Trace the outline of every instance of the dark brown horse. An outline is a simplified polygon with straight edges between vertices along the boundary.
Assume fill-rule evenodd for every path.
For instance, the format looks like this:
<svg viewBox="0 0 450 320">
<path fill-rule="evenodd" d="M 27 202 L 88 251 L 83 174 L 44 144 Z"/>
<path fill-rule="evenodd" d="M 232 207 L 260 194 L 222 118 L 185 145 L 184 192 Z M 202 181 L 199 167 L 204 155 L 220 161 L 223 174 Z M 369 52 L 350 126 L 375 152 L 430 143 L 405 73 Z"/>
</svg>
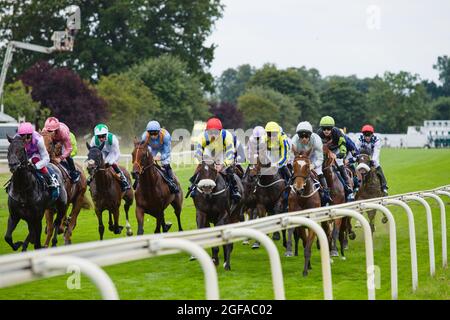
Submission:
<svg viewBox="0 0 450 320">
<path fill-rule="evenodd" d="M 344 187 L 338 176 L 337 170 L 335 167 L 335 163 L 336 155 L 328 148 L 328 144 L 324 144 L 323 147 L 324 155 L 323 172 L 330 190 L 331 199 L 333 200 L 333 205 L 341 204 L 346 202 Z M 349 217 L 334 219 L 333 224 L 330 247 L 330 253 L 331 257 L 335 257 L 339 256 L 336 243 L 339 236 L 339 240 L 341 249 L 341 258 L 345 261 L 345 253 L 344 255 L 345 245 L 346 231 L 350 222 Z"/>
<path fill-rule="evenodd" d="M 133 191 L 129 189 L 122 193 L 119 178 L 110 166 L 106 166 L 102 155 L 103 143 L 98 147 L 94 146 L 92 147 L 86 142 L 88 150 L 87 169 L 91 177 L 90 190 L 99 224 L 98 230 L 100 236 L 100 240 L 103 240 L 104 228 L 102 217 L 103 211 L 108 210 L 109 214 L 109 230 L 116 234 L 120 234 L 123 228 L 119 223 L 119 215 L 121 202 L 122 198 L 125 201 L 124 208 L 126 215 L 126 219 L 127 235 L 132 235 L 131 228 L 129 224 L 128 211 L 133 202 Z M 131 184 L 131 179 L 127 170 L 121 167 L 122 171 Z M 112 221 L 112 215 L 114 218 L 114 225 Z"/>
<path fill-rule="evenodd" d="M 213 160 L 205 159 L 196 167 L 196 183 L 195 187 L 197 191 L 194 199 L 194 203 L 196 210 L 197 229 L 210 227 L 211 222 L 215 226 L 225 225 L 231 223 L 239 222 L 240 211 L 242 206 L 242 199 L 237 205 L 232 205 L 230 194 L 230 187 L 221 173 L 217 170 L 217 166 Z M 230 260 L 233 247 L 232 243 L 223 246 L 224 254 L 224 266 L 225 270 L 231 270 Z M 212 247 L 212 258 L 215 265 L 219 265 L 218 247 Z M 236 180 L 239 191 L 242 195 L 243 187 L 240 180 L 236 175 Z"/>
<path fill-rule="evenodd" d="M 355 200 L 361 200 L 375 198 L 384 196 L 381 190 L 381 182 L 375 168 L 371 164 L 371 160 L 370 155 L 362 152 L 357 156 L 357 161 L 358 165 L 356 171 L 358 178 L 360 182 L 360 187 L 356 195 Z M 372 233 L 375 231 L 374 218 L 375 220 L 376 210 L 369 210 L 368 213 L 369 223 L 371 227 Z M 388 221 L 384 218 L 382 219 L 384 224 Z"/>
<path fill-rule="evenodd" d="M 267 216 L 267 214 L 273 215 L 281 213 L 283 210 L 283 193 L 286 188 L 286 183 L 285 181 L 278 172 L 277 167 L 273 167 L 270 163 L 264 164 L 261 163 L 259 157 L 256 164 L 252 170 L 252 174 L 256 174 L 256 183 L 254 187 L 253 192 L 256 198 L 256 210 L 252 215 L 259 218 Z M 280 238 L 279 232 L 275 232 L 273 235 L 273 240 L 279 240 Z M 259 242 L 257 241 L 253 244 L 252 248 L 259 248 Z M 285 231 L 283 233 L 283 244 L 286 245 Z"/>
<path fill-rule="evenodd" d="M 313 175 L 310 168 L 311 163 L 309 157 L 311 150 L 309 152 L 298 154 L 296 154 L 293 164 L 293 173 L 291 189 L 288 200 L 289 212 L 298 211 L 313 208 L 321 207 L 321 201 L 319 192 L 319 186 L 314 185 Z M 292 256 L 292 243 L 291 239 L 293 231 L 294 232 L 295 246 L 295 256 L 298 256 L 298 239 L 301 238 L 303 243 L 305 261 L 304 265 L 303 276 L 308 276 L 308 269 L 311 269 L 310 256 L 311 258 L 311 247 L 316 236 L 314 232 L 304 227 L 297 227 L 294 229 L 289 229 L 285 256 Z M 306 230 L 308 230 L 308 235 L 306 235 Z"/>
<path fill-rule="evenodd" d="M 149 150 L 147 141 L 141 143 L 135 139 L 134 145 L 134 149 L 132 153 L 133 169 L 133 175 L 138 176 L 138 181 L 137 188 L 135 192 L 136 206 L 136 216 L 138 224 L 138 229 L 137 234 L 141 236 L 144 232 L 144 217 L 145 213 L 149 214 L 156 218 L 156 224 L 155 233 L 160 233 L 162 228 L 163 232 L 167 232 L 171 225 L 165 223 L 164 211 L 170 204 L 173 208 L 177 219 L 179 232 L 183 230 L 181 224 L 180 218 L 183 200 L 183 196 L 179 182 L 174 173 L 174 180 L 177 184 L 180 191 L 175 194 L 171 193 L 168 184 L 164 181 L 162 169 L 155 163 L 152 154 Z"/>
<path fill-rule="evenodd" d="M 72 183 L 71 179 L 66 169 L 56 160 L 58 156 L 60 156 L 62 152 L 62 145 L 59 143 L 56 144 L 52 142 L 51 135 L 47 132 L 40 132 L 44 139 L 45 145 L 50 157 L 51 162 L 59 168 L 62 173 L 64 185 L 67 193 L 67 208 L 72 203 L 72 208 L 69 216 L 64 217 L 63 221 L 59 229 L 62 229 L 65 224 L 64 234 L 65 244 L 70 244 L 72 234 L 77 222 L 77 218 L 82 208 L 86 209 L 90 209 L 90 202 L 86 199 L 85 194 L 87 187 L 86 177 L 82 168 L 79 164 L 75 163 L 76 168 L 80 173 L 80 180 L 76 183 Z M 47 237 L 44 246 L 48 247 L 53 230 L 54 211 L 46 210 L 45 215 L 47 223 Z"/>
</svg>

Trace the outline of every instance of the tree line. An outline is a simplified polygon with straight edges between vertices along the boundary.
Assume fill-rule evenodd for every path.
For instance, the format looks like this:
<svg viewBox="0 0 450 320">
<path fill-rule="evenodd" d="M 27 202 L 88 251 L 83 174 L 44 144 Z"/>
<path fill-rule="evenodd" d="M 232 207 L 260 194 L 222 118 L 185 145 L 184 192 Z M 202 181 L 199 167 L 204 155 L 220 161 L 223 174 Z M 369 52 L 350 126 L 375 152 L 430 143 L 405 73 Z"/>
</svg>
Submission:
<svg viewBox="0 0 450 320">
<path fill-rule="evenodd" d="M 204 120 L 213 115 L 218 116 L 227 128 L 248 128 L 277 120 L 286 132 L 294 133 L 298 121 L 307 120 L 317 127 L 321 115 L 332 115 L 340 127 L 346 127 L 348 131 L 358 131 L 363 123 L 372 123 L 379 132 L 390 133 L 405 132 L 408 125 L 421 125 L 424 119 L 450 119 L 450 58 L 446 55 L 438 57 L 434 67 L 442 84 L 420 79 L 418 75 L 406 72 L 388 73 L 370 78 L 333 76 L 323 77 L 318 70 L 304 67 L 279 68 L 272 63 L 256 68 L 247 64 L 225 70 L 216 80 L 208 71 L 214 56 L 214 45 L 204 44 L 215 23 L 223 14 L 223 5 L 217 0 L 179 1 L 175 0 L 93 1 L 46 0 L 26 1 L 0 1 L 0 39 L 24 41 L 48 46 L 48 36 L 54 30 L 59 30 L 65 21 L 54 13 L 70 4 L 79 4 L 82 14 L 82 28 L 77 36 L 74 52 L 53 54 L 44 62 L 41 54 L 16 51 L 10 71 L 4 97 L 5 112 L 15 117 L 23 116 L 41 126 L 46 117 L 51 114 L 68 123 L 77 136 L 89 133 L 97 122 L 105 122 L 119 135 L 128 139 L 143 131 L 149 119 L 158 119 L 167 129 L 184 128 L 191 130 L 194 120 Z M 5 42 L 0 41 L 0 59 L 3 60 Z"/>
</svg>

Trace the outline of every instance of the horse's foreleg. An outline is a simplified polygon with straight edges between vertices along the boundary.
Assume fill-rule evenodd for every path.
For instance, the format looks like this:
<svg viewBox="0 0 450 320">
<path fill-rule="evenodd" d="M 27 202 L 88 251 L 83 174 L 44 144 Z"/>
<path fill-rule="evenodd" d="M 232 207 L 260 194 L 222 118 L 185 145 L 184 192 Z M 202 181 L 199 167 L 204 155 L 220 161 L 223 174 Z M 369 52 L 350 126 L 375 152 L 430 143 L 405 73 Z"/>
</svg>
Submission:
<svg viewBox="0 0 450 320">
<path fill-rule="evenodd" d="M 294 255 L 297 256 L 298 256 L 298 247 L 299 239 L 301 235 L 301 231 L 300 227 L 298 227 L 294 229 L 294 236 L 295 246 Z"/>
<path fill-rule="evenodd" d="M 126 216 L 126 232 L 127 236 L 132 236 L 133 234 L 130 223 L 129 222 L 129 208 L 130 208 L 132 203 L 132 199 L 124 198 L 124 209 Z"/>
<path fill-rule="evenodd" d="M 23 242 L 19 241 L 20 242 L 13 243 L 12 234 L 16 227 L 20 219 L 17 217 L 10 215 L 8 219 L 8 220 L 7 230 L 4 237 L 5 241 L 9 244 L 14 251 L 17 251 L 20 246 L 22 246 Z"/>
<path fill-rule="evenodd" d="M 108 229 L 109 231 L 114 232 L 113 217 L 112 219 L 113 215 L 112 212 L 108 210 L 108 227 L 109 225 Z"/>
<path fill-rule="evenodd" d="M 81 210 L 83 203 L 83 198 L 85 198 L 81 195 L 80 194 L 72 207 L 70 215 L 67 219 L 69 220 L 69 222 L 66 228 L 64 236 L 65 242 L 66 245 L 71 244 L 71 237 L 74 229 L 75 229 L 77 221 L 78 216 Z"/>
<path fill-rule="evenodd" d="M 294 232 L 294 228 L 290 228 L 287 230 L 288 232 L 288 236 L 286 241 L 286 232 L 285 230 L 282 230 L 283 236 L 283 243 L 284 243 L 286 248 L 285 255 L 287 257 L 291 257 L 293 256 L 292 249 L 292 236 Z"/>
<path fill-rule="evenodd" d="M 175 197 L 175 199 L 171 204 L 174 209 L 174 212 L 177 218 L 178 227 L 178 231 L 183 231 L 181 224 L 181 217 L 180 219 L 182 208 L 182 204 L 181 206 L 182 201 L 181 197 Z"/>
<path fill-rule="evenodd" d="M 168 232 L 170 229 L 172 225 L 171 223 L 167 224 L 166 224 L 165 220 L 165 216 L 163 211 L 160 215 L 161 217 L 161 226 L 164 233 Z"/>
<path fill-rule="evenodd" d="M 40 249 L 41 247 L 41 241 L 42 223 L 42 218 L 43 214 L 42 213 L 38 215 L 38 217 L 34 223 L 34 246 L 35 250 Z M 57 230 L 55 230 L 55 235 L 57 232 Z M 31 240 L 31 235 L 30 238 Z"/>
<path fill-rule="evenodd" d="M 102 219 L 102 211 L 96 208 L 97 209 L 95 209 L 99 225 L 98 226 L 98 230 L 100 238 L 100 240 L 103 240 L 104 230 L 105 228 Z"/>
<path fill-rule="evenodd" d="M 366 214 L 368 214 L 369 222 L 371 228 L 372 234 L 372 236 L 375 231 L 375 226 L 374 221 L 376 213 L 376 210 L 371 210 Z"/>
<path fill-rule="evenodd" d="M 119 223 L 119 208 L 121 207 L 117 207 L 112 213 L 114 220 L 114 225 L 113 230 L 114 234 L 120 234 L 123 228 L 123 226 L 120 226 Z M 109 211 L 110 213 L 110 217 L 111 215 L 111 211 Z"/>
<path fill-rule="evenodd" d="M 225 259 L 224 265 L 224 269 L 228 271 L 231 270 L 231 253 L 233 249 L 233 243 L 231 243 L 223 246 L 224 254 L 224 261 Z"/>
<path fill-rule="evenodd" d="M 341 259 L 344 260 L 346 259 L 344 252 L 345 251 L 346 241 L 346 233 L 347 227 L 346 225 L 347 221 L 343 221 L 343 225 L 341 227 L 339 234 L 339 238 L 341 255 Z"/>
<path fill-rule="evenodd" d="M 52 247 L 56 247 L 57 243 L 57 236 L 59 233 L 59 229 L 61 225 L 62 221 L 66 214 L 67 209 L 67 205 L 62 203 L 58 205 L 57 206 L 57 215 L 54 224 L 54 232 L 52 242 Z"/>
<path fill-rule="evenodd" d="M 340 232 L 341 228 L 342 219 L 338 219 L 334 220 L 334 227 L 332 233 L 332 243 L 331 247 L 330 254 L 331 257 L 335 257 L 339 256 L 336 243 Z"/>
<path fill-rule="evenodd" d="M 44 247 L 46 248 L 48 247 L 53 234 L 54 227 L 53 226 L 53 213 L 51 210 L 47 209 L 45 211 L 46 229 L 46 239 L 44 243 Z"/>
<path fill-rule="evenodd" d="M 308 235 L 305 248 L 304 251 L 304 255 L 305 261 L 304 265 L 303 276 L 307 276 L 308 274 L 308 270 L 310 270 L 312 269 L 310 260 L 311 256 L 311 248 L 315 238 L 315 233 L 310 229 L 308 229 Z"/>
<path fill-rule="evenodd" d="M 219 265 L 219 259 L 218 255 L 219 251 L 219 247 L 212 247 L 212 258 L 213 262 L 216 266 Z"/>
<path fill-rule="evenodd" d="M 144 214 L 145 214 L 142 208 L 136 205 L 135 213 L 138 226 L 137 235 L 143 235 L 144 233 Z"/>
</svg>

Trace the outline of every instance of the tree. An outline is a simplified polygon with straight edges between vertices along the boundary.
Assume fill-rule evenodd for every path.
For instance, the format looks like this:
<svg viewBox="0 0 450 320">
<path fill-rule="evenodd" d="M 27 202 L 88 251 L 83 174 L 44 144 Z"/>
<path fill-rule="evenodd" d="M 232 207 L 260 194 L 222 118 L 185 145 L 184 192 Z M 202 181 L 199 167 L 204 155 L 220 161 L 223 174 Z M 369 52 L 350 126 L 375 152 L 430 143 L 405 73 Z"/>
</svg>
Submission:
<svg viewBox="0 0 450 320">
<path fill-rule="evenodd" d="M 94 88 L 84 81 L 74 72 L 67 68 L 54 68 L 47 62 L 41 61 L 29 69 L 20 77 L 24 85 L 31 88 L 31 95 L 32 99 L 40 104 L 40 108 L 46 108 L 50 109 L 52 115 L 68 125 L 71 130 L 78 135 L 90 132 L 97 123 L 103 121 L 107 118 L 106 103 L 103 99 L 98 96 Z M 35 122 L 36 126 L 44 120 L 41 115 L 38 114 Z"/>
<path fill-rule="evenodd" d="M 222 102 L 218 103 L 216 102 L 212 102 L 209 109 L 210 113 L 221 120 L 223 127 L 227 129 L 233 129 L 242 128 L 243 124 L 244 124 L 242 111 L 238 110 L 236 105 L 226 102 Z"/>
<path fill-rule="evenodd" d="M 140 137 L 141 133 L 145 130 L 146 124 L 152 119 L 156 117 L 160 111 L 160 104 L 157 98 L 145 85 L 142 81 L 132 78 L 125 74 L 113 74 L 113 75 L 102 77 L 97 86 L 98 94 L 107 102 L 107 110 L 110 115 L 108 122 L 108 126 L 110 130 L 116 133 L 124 139 L 130 139 L 136 136 Z"/>
<path fill-rule="evenodd" d="M 259 125 L 263 126 L 270 121 L 275 121 L 282 126 L 285 132 L 294 132 L 300 117 L 300 110 L 297 108 L 293 99 L 274 90 L 269 88 L 257 87 L 252 87 L 239 97 L 238 102 L 238 108 L 242 113 L 244 117 L 244 123 L 247 129 Z"/>
<path fill-rule="evenodd" d="M 227 102 L 235 104 L 238 98 L 245 90 L 247 83 L 255 72 L 254 68 L 247 64 L 245 64 L 240 66 L 236 69 L 230 68 L 223 71 L 217 82 L 217 86 L 219 94 L 220 101 Z"/>
<path fill-rule="evenodd" d="M 156 95 L 160 103 L 161 108 L 158 114 L 159 120 L 165 127 L 171 130 L 179 128 L 191 129 L 195 120 L 206 120 L 209 116 L 207 105 L 203 96 L 202 88 L 199 80 L 196 76 L 189 73 L 186 63 L 182 62 L 179 58 L 168 55 L 165 55 L 158 58 L 151 58 L 138 65 L 134 66 L 127 74 L 131 77 L 142 80 L 152 93 Z"/>
<path fill-rule="evenodd" d="M 211 65 L 214 54 L 215 44 L 205 44 L 215 22 L 222 16 L 223 7 L 219 0 L 180 1 L 176 0 L 126 0 L 116 1 L 94 0 L 87 1 L 75 0 L 44 0 L 20 1 L 0 0 L 0 39 L 30 42 L 50 47 L 50 36 L 54 30 L 64 30 L 65 21 L 58 12 L 71 4 L 79 5 L 81 12 L 81 29 L 76 36 L 74 51 L 72 53 L 54 54 L 53 58 L 58 66 L 67 66 L 79 73 L 85 79 L 97 79 L 104 75 L 121 72 L 145 58 L 156 57 L 169 52 L 185 61 L 190 72 L 197 75 L 201 81 L 211 91 L 212 76 L 204 70 Z M 18 50 L 13 61 L 12 74 L 20 74 L 43 56 Z"/>
<path fill-rule="evenodd" d="M 320 95 L 323 110 L 327 110 L 326 113 L 334 118 L 338 127 L 346 127 L 348 131 L 357 132 L 360 130 L 362 124 L 367 121 L 367 109 L 364 94 L 356 89 L 353 83 L 345 79 L 333 79 L 327 82 L 325 90 Z"/>
<path fill-rule="evenodd" d="M 431 107 L 433 111 L 433 119 L 440 120 L 449 120 L 450 118 L 450 97 L 441 97 L 434 101 L 433 100 Z"/>
<path fill-rule="evenodd" d="M 432 113 L 425 87 L 419 81 L 419 77 L 406 72 L 400 72 L 396 74 L 388 72 L 387 71 L 382 79 L 378 79 L 372 83 L 367 96 L 367 102 L 369 111 L 367 120 L 376 127 L 377 131 L 387 133 L 401 133 L 406 132 L 408 126 L 417 125 L 421 125 L 424 119 L 429 119 Z"/>
<path fill-rule="evenodd" d="M 450 96 L 450 58 L 446 55 L 442 56 L 439 56 L 436 64 L 434 66 L 433 64 L 433 69 L 437 70 L 439 73 L 439 80 L 443 83 L 442 88 L 444 96 L 445 95 Z"/>
<path fill-rule="evenodd" d="M 293 68 L 289 68 L 285 70 L 278 70 L 275 65 L 267 64 L 260 69 L 256 71 L 253 77 L 249 81 L 248 86 L 260 86 L 273 89 L 293 99 L 297 108 L 302 111 L 302 119 L 315 123 L 319 121 L 320 113 L 320 100 L 312 85 L 304 79 L 297 69 Z"/>
</svg>

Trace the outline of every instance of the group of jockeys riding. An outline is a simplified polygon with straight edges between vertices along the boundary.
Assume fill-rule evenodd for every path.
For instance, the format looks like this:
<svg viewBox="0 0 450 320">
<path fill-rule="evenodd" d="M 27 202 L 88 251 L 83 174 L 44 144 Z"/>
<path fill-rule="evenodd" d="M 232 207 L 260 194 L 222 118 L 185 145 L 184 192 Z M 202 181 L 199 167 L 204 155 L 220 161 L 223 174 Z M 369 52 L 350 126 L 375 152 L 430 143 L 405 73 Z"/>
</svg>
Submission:
<svg viewBox="0 0 450 320">
<path fill-rule="evenodd" d="M 331 202 L 328 186 L 322 171 L 322 164 L 324 159 L 323 144 L 327 144 L 329 149 L 336 155 L 336 162 L 348 201 L 354 200 L 354 190 L 350 187 L 349 178 L 344 167 L 345 161 L 354 173 L 355 158 L 362 149 L 369 154 L 380 178 L 383 193 L 387 195 L 388 186 L 380 163 L 381 141 L 375 134 L 373 126 L 368 124 L 363 126 L 356 144 L 340 129 L 336 127 L 334 119 L 328 115 L 321 118 L 317 132 L 313 132 L 312 125 L 306 121 L 300 122 L 296 129 L 296 133 L 291 140 L 277 122 L 268 122 L 265 127 L 258 126 L 254 128 L 245 151 L 242 143 L 229 131 L 223 128 L 221 121 L 217 118 L 210 118 L 206 124 L 206 129 L 199 138 L 194 157 L 200 161 L 205 157 L 215 160 L 217 171 L 222 172 L 230 187 L 232 200 L 237 201 L 242 197 L 238 189 L 234 174 L 233 165 L 247 162 L 255 164 L 259 157 L 260 162 L 264 159 L 277 169 L 282 178 L 288 183 L 292 174 L 289 165 L 292 152 L 310 152 L 311 163 L 321 185 L 325 202 Z M 179 189 L 175 182 L 171 166 L 171 137 L 169 132 L 161 126 L 159 122 L 152 120 L 147 124 L 146 131 L 142 134 L 141 141 L 148 141 L 148 147 L 155 160 L 160 162 L 164 169 L 171 193 L 178 193 Z M 49 133 L 54 143 L 60 143 L 63 147 L 61 153 L 55 160 L 65 166 L 71 179 L 75 184 L 81 175 L 75 168 L 73 157 L 76 153 L 76 141 L 68 126 L 52 116 L 45 121 L 43 132 Z M 20 124 L 17 134 L 24 138 L 28 159 L 43 176 L 51 190 L 57 187 L 57 183 L 47 169 L 50 159 L 42 137 L 28 121 Z M 94 129 L 94 135 L 90 142 L 90 147 L 103 145 L 102 152 L 106 164 L 110 165 L 119 177 L 122 191 L 132 188 L 118 165 L 120 154 L 119 142 L 116 136 L 110 132 L 106 124 L 97 124 Z M 190 178 L 191 185 L 188 192 L 195 197 L 194 176 Z M 357 180 L 354 188 L 358 188 Z"/>
</svg>

